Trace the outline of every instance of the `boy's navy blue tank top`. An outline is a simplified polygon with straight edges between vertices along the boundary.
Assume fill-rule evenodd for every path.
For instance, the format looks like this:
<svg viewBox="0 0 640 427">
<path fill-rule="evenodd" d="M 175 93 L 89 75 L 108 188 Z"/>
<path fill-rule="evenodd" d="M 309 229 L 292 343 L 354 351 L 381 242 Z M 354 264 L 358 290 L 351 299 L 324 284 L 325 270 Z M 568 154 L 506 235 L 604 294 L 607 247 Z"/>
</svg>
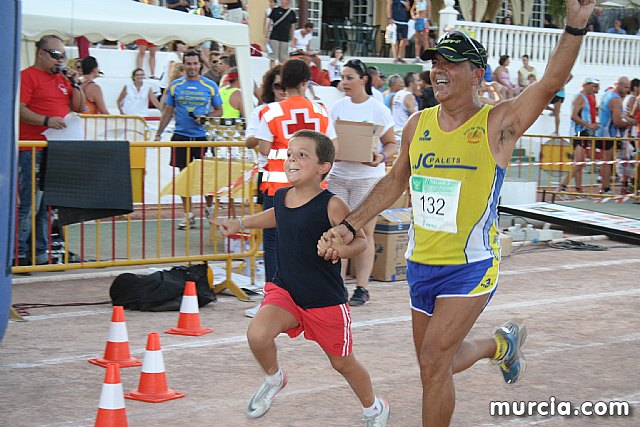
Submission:
<svg viewBox="0 0 640 427">
<path fill-rule="evenodd" d="M 326 189 L 310 201 L 302 206 L 294 208 L 285 207 L 284 198 L 290 187 L 277 190 L 274 197 L 274 205 L 276 220 L 277 248 L 277 270 L 272 282 L 289 292 L 294 302 L 303 309 L 324 307 L 342 304 L 347 301 L 347 293 L 340 273 L 341 269 L 341 262 L 334 264 L 330 261 L 326 261 L 317 254 L 317 243 L 323 233 L 332 227 L 328 215 L 328 204 L 333 194 Z"/>
</svg>

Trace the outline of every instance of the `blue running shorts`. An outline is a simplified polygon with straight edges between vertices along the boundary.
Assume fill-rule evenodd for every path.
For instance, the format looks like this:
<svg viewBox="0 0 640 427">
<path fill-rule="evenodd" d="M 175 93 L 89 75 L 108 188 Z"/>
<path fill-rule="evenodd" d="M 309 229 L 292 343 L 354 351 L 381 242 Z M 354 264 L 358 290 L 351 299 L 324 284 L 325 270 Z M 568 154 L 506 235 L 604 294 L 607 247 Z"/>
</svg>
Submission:
<svg viewBox="0 0 640 427">
<path fill-rule="evenodd" d="M 426 18 L 417 18 L 415 21 L 415 31 L 424 31 L 426 28 Z"/>
<path fill-rule="evenodd" d="M 455 265 L 427 265 L 407 260 L 407 280 L 409 284 L 411 303 L 411 308 L 431 316 L 434 309 L 436 298 L 447 297 L 473 297 L 489 293 L 488 303 L 496 289 L 498 284 L 499 266 L 499 260 L 492 258 L 467 264 Z"/>
</svg>

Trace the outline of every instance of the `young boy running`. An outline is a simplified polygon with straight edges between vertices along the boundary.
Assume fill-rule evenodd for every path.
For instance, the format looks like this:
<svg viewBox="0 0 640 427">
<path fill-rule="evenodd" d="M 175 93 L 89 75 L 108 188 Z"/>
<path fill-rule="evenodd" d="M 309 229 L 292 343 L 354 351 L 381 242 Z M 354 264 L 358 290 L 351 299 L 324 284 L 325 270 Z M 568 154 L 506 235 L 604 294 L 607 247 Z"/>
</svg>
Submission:
<svg viewBox="0 0 640 427">
<path fill-rule="evenodd" d="M 267 412 L 274 397 L 287 383 L 286 375 L 278 364 L 275 338 L 283 331 L 293 338 L 304 332 L 305 338 L 317 342 L 327 354 L 333 368 L 345 378 L 361 402 L 366 426 L 386 426 L 390 411 L 388 402 L 375 396 L 369 374 L 352 353 L 351 317 L 347 300 L 348 295 L 340 274 L 340 262 L 326 261 L 317 254 L 317 243 L 325 230 L 340 223 L 349 214 L 349 208 L 341 199 L 321 187 L 321 183 L 331 169 L 335 155 L 335 149 L 331 140 L 323 134 L 309 130 L 302 130 L 295 133 L 290 141 L 284 166 L 286 177 L 293 187 L 283 188 L 275 192 L 273 208 L 248 217 L 215 221 L 224 236 L 236 233 L 247 228 L 277 228 L 277 270 L 272 283 L 267 283 L 264 288 L 265 296 L 260 309 L 249 325 L 247 335 L 251 350 L 265 373 L 263 382 L 250 401 L 247 415 L 252 418 L 261 417 Z M 339 244 L 341 257 L 348 258 L 363 252 L 367 246 L 364 232 L 360 229 L 351 243 L 346 246 L 339 241 L 331 241 L 332 248 Z"/>
</svg>

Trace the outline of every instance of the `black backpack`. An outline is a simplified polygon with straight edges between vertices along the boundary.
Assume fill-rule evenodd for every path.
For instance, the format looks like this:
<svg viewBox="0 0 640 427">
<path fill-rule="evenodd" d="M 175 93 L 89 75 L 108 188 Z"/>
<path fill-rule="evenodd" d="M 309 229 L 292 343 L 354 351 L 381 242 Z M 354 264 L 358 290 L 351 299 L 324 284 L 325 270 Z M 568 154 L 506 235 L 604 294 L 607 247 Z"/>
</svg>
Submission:
<svg viewBox="0 0 640 427">
<path fill-rule="evenodd" d="M 200 264 L 174 267 L 170 270 L 159 271 L 148 275 L 138 275 L 130 273 L 123 273 L 115 278 L 110 288 L 110 296 L 114 306 L 122 306 L 126 309 L 133 310 L 157 312 L 162 311 L 179 311 L 186 281 L 192 281 L 196 283 L 196 290 L 199 307 L 203 307 L 216 300 L 216 296 L 208 277 L 209 268 L 206 262 Z"/>
</svg>

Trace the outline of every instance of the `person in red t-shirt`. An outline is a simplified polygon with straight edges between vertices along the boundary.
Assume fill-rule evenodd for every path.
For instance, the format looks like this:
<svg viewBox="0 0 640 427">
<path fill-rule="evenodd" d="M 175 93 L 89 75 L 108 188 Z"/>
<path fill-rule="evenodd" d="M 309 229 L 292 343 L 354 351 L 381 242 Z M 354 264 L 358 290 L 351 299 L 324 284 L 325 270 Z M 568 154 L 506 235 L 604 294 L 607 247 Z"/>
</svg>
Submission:
<svg viewBox="0 0 640 427">
<path fill-rule="evenodd" d="M 42 133 L 48 128 L 61 129 L 65 127 L 64 118 L 70 110 L 80 112 L 84 109 L 85 97 L 76 79 L 77 71 L 69 69 L 62 72 L 66 59 L 64 43 L 58 36 L 43 36 L 36 44 L 36 55 L 35 64 L 21 72 L 19 141 L 42 141 L 47 139 Z M 48 242 L 48 231 L 46 210 L 41 203 L 42 195 L 39 172 L 42 159 L 42 150 L 38 149 L 22 148 L 19 153 L 19 195 L 20 201 L 18 211 L 19 221 L 17 265 L 44 264 L 48 262 L 47 250 Z M 35 251 L 31 246 L 31 217 L 32 211 L 36 212 Z M 32 210 L 32 164 L 36 165 L 35 204 Z"/>
</svg>

